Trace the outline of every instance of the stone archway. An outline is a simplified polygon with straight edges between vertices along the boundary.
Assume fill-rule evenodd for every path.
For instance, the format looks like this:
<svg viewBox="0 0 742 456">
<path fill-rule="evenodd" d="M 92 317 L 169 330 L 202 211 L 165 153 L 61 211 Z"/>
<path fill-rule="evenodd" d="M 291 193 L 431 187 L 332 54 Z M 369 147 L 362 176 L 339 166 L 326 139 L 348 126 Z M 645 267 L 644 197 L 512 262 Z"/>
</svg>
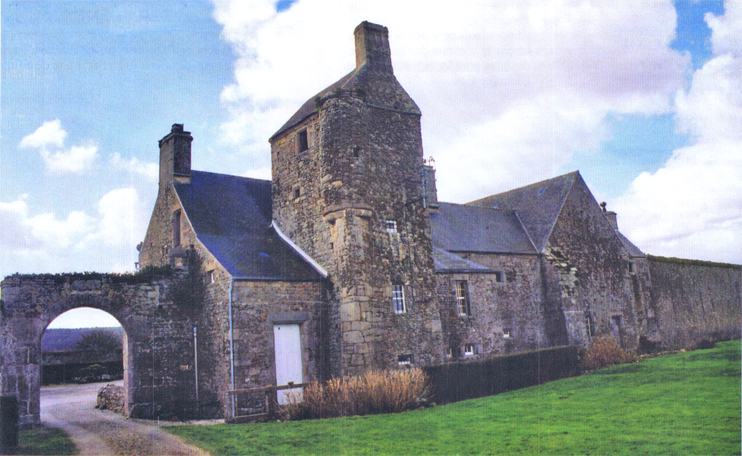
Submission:
<svg viewBox="0 0 742 456">
<path fill-rule="evenodd" d="M 196 413 L 188 409 L 191 397 L 195 396 L 195 382 L 184 367 L 192 364 L 193 351 L 190 320 L 167 299 L 170 279 L 147 281 L 136 275 L 86 274 L 59 275 L 16 275 L 8 277 L 1 283 L 2 291 L 0 305 L 0 393 L 17 395 L 19 407 L 19 422 L 21 426 L 34 426 L 40 423 L 40 405 L 39 398 L 41 357 L 41 340 L 44 330 L 53 319 L 72 308 L 90 307 L 102 310 L 112 315 L 121 323 L 127 337 L 124 345 L 126 401 L 125 413 L 130 417 L 145 418 L 167 418 L 175 414 L 186 416 Z"/>
</svg>

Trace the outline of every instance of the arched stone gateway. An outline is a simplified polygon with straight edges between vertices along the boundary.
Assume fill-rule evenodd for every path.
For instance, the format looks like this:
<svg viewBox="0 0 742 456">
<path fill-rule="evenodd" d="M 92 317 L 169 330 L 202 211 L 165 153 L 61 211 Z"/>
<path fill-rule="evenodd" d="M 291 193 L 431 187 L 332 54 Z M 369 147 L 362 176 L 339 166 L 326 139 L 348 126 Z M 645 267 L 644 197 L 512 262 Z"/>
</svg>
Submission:
<svg viewBox="0 0 742 456">
<path fill-rule="evenodd" d="M 149 280 L 140 275 L 86 274 L 59 275 L 16 275 L 8 277 L 1 283 L 0 308 L 0 394 L 16 394 L 19 404 L 20 425 L 33 426 L 40 423 L 40 395 L 41 339 L 48 324 L 62 313 L 75 308 L 90 307 L 108 312 L 120 322 L 125 331 L 124 354 L 125 413 L 131 417 L 154 419 L 197 415 L 194 369 L 193 326 L 187 312 L 182 312 L 167 295 L 172 280 L 168 278 Z"/>
</svg>

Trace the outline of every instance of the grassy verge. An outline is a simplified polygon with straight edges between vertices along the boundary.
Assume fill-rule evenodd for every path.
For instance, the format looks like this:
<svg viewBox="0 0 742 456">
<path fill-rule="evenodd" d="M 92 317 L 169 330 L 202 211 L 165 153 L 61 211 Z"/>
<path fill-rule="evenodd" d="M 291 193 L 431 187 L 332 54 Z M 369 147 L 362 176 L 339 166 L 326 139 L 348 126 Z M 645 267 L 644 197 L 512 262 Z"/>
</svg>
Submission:
<svg viewBox="0 0 742 456">
<path fill-rule="evenodd" d="M 78 454 L 75 446 L 64 431 L 56 428 L 44 427 L 33 429 L 20 431 L 19 436 L 19 443 L 18 454 L 23 455 L 73 455 Z"/>
<path fill-rule="evenodd" d="M 740 341 L 720 343 L 716 348 L 651 359 L 636 363 L 615 366 L 586 375 L 490 397 L 398 414 L 280 423 L 207 426 L 181 426 L 166 429 L 217 455 L 268 454 L 662 454 L 704 455 L 740 454 Z"/>
</svg>

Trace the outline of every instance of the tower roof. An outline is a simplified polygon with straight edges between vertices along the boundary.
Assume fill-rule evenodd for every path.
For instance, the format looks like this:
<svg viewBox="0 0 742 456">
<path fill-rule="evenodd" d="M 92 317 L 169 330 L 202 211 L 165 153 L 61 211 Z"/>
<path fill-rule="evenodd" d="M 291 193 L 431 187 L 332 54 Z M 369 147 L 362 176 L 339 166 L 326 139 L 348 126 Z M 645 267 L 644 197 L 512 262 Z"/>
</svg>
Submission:
<svg viewBox="0 0 742 456">
<path fill-rule="evenodd" d="M 420 115 L 419 108 L 398 82 L 393 73 L 388 37 L 388 28 L 367 22 L 362 22 L 355 30 L 356 68 L 352 71 L 305 102 L 276 133 L 271 136 L 270 141 L 274 139 L 316 113 L 317 108 L 321 106 L 324 99 L 341 91 L 352 91 L 364 99 L 366 103 L 375 107 Z"/>
</svg>

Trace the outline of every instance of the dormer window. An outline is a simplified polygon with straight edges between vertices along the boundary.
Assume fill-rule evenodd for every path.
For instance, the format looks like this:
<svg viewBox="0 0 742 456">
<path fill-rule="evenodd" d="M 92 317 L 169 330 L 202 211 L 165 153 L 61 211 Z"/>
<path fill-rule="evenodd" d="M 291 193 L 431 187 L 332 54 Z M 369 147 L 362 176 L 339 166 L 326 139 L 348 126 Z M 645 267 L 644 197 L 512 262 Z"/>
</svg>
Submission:
<svg viewBox="0 0 742 456">
<path fill-rule="evenodd" d="M 304 130 L 300 130 L 297 134 L 297 152 L 303 152 L 309 149 L 307 130 L 303 129 Z"/>
</svg>

